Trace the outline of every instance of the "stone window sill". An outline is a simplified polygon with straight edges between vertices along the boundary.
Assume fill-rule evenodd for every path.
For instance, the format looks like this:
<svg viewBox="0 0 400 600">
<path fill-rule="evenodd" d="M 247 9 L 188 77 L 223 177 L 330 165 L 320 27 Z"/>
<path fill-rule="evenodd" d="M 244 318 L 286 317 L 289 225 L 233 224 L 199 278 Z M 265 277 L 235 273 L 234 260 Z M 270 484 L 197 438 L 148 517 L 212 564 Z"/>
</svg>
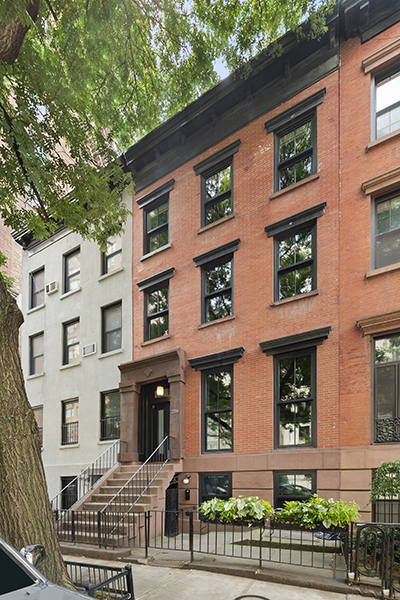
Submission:
<svg viewBox="0 0 400 600">
<path fill-rule="evenodd" d="M 74 444 L 70 444 L 60 445 L 59 448 L 61 450 L 72 448 L 79 448 L 80 446 L 80 444 L 78 443 Z"/>
<path fill-rule="evenodd" d="M 60 296 L 60 300 L 62 300 L 76 293 L 81 291 L 81 287 L 80 287 L 76 289 L 65 293 Z"/>
<path fill-rule="evenodd" d="M 119 348 L 121 349 L 118 349 L 104 353 L 103 353 L 97 358 L 100 360 L 107 357 L 112 356 L 123 353 L 123 348 Z"/>
<path fill-rule="evenodd" d="M 201 234 L 207 231 L 232 219 L 236 217 L 236 215 L 233 211 L 231 214 L 205 226 L 197 230 L 197 234 Z"/>
<path fill-rule="evenodd" d="M 40 372 L 42 373 L 36 373 L 31 375 L 26 378 L 28 380 L 26 381 L 31 380 L 42 377 L 45 375 L 45 372 Z"/>
<path fill-rule="evenodd" d="M 219 319 L 214 320 L 206 323 L 200 324 L 198 327 L 199 330 L 202 329 L 215 325 L 226 322 L 231 321 L 236 319 L 236 315 L 229 315 L 229 316 Z"/>
<path fill-rule="evenodd" d="M 140 258 L 140 261 L 143 261 L 151 257 L 172 247 L 171 243 L 169 243 L 151 252 L 144 255 Z"/>
<path fill-rule="evenodd" d="M 367 279 L 378 276 L 382 274 L 386 274 L 391 272 L 400 270 L 400 262 L 398 263 L 397 263 L 376 269 L 370 271 L 365 274 L 365 278 Z"/>
<path fill-rule="evenodd" d="M 100 276 L 98 280 L 99 282 L 112 276 L 123 271 L 124 271 L 124 267 L 120 267 L 111 272 L 103 274 L 104 275 Z"/>
<path fill-rule="evenodd" d="M 274 193 L 269 196 L 269 200 L 273 200 L 300 187 L 318 179 L 319 179 L 320 175 L 319 173 L 314 173 L 316 174 L 311 175 L 300 181 L 285 188 Z"/>
<path fill-rule="evenodd" d="M 366 147 L 366 152 L 391 140 L 400 137 L 400 129 L 385 135 L 368 143 Z"/>
<path fill-rule="evenodd" d="M 38 311 L 44 308 L 45 308 L 45 303 L 43 303 L 39 305 L 28 310 L 26 314 L 28 315 Z"/>
<path fill-rule="evenodd" d="M 292 297 L 276 301 L 270 304 L 270 307 L 273 307 L 282 305 L 300 300 L 318 295 L 319 295 L 319 289 L 317 289 L 304 294 L 300 294 Z"/>
<path fill-rule="evenodd" d="M 141 347 L 143 347 L 156 343 L 160 342 L 167 339 L 171 339 L 171 334 L 167 334 L 169 335 L 162 336 L 149 340 L 145 341 L 141 343 Z"/>
<path fill-rule="evenodd" d="M 81 364 L 80 360 L 79 362 L 71 364 L 68 364 L 61 366 L 59 370 L 64 370 L 76 367 L 81 365 Z"/>
</svg>

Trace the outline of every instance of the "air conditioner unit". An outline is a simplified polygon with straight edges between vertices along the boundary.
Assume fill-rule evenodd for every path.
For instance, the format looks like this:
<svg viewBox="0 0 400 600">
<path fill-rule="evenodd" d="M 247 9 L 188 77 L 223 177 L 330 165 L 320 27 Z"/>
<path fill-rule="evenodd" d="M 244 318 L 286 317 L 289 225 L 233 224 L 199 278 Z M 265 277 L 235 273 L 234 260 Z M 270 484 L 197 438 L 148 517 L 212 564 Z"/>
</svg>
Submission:
<svg viewBox="0 0 400 600">
<path fill-rule="evenodd" d="M 58 283 L 57 281 L 53 281 L 53 282 L 46 284 L 45 289 L 47 295 L 51 294 L 58 291 Z"/>
<path fill-rule="evenodd" d="M 82 353 L 84 357 L 96 353 L 96 345 L 97 344 L 93 343 L 83 347 Z"/>
</svg>

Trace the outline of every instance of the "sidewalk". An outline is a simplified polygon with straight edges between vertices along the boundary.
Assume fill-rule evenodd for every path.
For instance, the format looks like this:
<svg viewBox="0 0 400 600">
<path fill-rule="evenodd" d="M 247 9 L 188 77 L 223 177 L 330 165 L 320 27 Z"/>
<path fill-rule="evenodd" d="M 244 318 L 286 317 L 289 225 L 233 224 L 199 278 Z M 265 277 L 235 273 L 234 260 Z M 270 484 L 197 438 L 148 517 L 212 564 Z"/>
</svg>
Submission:
<svg viewBox="0 0 400 600">
<path fill-rule="evenodd" d="M 218 565 L 207 564 L 206 560 L 186 566 L 177 560 L 175 566 L 160 566 L 162 561 L 154 559 L 149 565 L 133 563 L 132 568 L 134 582 L 135 600 L 164 600 L 172 598 L 176 600 L 230 600 L 238 600 L 242 598 L 248 600 L 281 600 L 285 599 L 296 600 L 359 600 L 359 595 L 353 594 L 353 588 L 346 587 L 337 592 L 327 590 L 313 589 L 312 580 L 308 581 L 307 587 L 283 584 L 265 580 L 263 576 L 269 574 L 247 570 L 247 575 L 241 571 L 225 563 L 224 570 L 236 571 L 236 575 L 217 572 L 210 572 L 209 568 L 217 569 Z M 120 566 L 132 561 L 128 560 L 113 561 L 73 556 L 63 556 L 67 560 L 73 560 L 106 566 Z"/>
</svg>

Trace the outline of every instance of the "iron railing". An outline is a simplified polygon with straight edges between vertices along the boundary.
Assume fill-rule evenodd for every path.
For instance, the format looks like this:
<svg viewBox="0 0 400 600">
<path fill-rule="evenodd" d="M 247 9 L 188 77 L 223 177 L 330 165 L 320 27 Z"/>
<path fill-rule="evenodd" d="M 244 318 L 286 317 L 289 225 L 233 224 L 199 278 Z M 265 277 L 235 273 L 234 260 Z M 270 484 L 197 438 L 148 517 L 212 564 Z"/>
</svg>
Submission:
<svg viewBox="0 0 400 600">
<path fill-rule="evenodd" d="M 351 525 L 349 572 L 349 581 L 364 583 L 380 588 L 382 597 L 393 598 L 396 592 L 400 593 L 400 528 L 398 524 L 388 523 L 357 523 Z"/>
<path fill-rule="evenodd" d="M 65 561 L 66 567 L 71 580 L 77 589 L 86 592 L 88 596 L 104 599 L 134 600 L 134 589 L 131 565 L 127 565 L 124 567 L 113 567 L 96 565 L 72 561 Z"/>
<path fill-rule="evenodd" d="M 79 422 L 73 422 L 67 423 L 62 425 L 62 445 L 69 445 L 78 443 Z"/>
<path fill-rule="evenodd" d="M 101 420 L 101 440 L 108 440 L 119 439 L 120 435 L 120 423 L 121 419 L 119 414 L 118 416 L 113 416 L 103 417 Z"/>
<path fill-rule="evenodd" d="M 108 541 L 115 532 L 119 535 L 124 520 L 129 513 L 134 512 L 141 498 L 143 498 L 153 482 L 166 463 L 170 461 L 172 456 L 172 438 L 167 435 L 154 451 L 117 493 L 105 506 L 99 513 L 100 526 L 102 539 L 102 543 L 107 547 Z M 111 519 L 107 514 L 122 515 L 120 519 Z"/>
<path fill-rule="evenodd" d="M 379 418 L 375 419 L 375 442 L 379 443 L 396 442 L 400 442 L 400 417 L 395 417 L 391 418 Z"/>
<path fill-rule="evenodd" d="M 119 462 L 126 446 L 126 442 L 121 442 L 117 440 L 75 478 L 70 481 L 56 496 L 51 499 L 51 505 L 57 522 L 72 507 L 65 505 L 65 499 L 73 495 L 76 503 L 80 499 L 93 487 L 95 483 L 107 473 L 113 466 Z"/>
</svg>

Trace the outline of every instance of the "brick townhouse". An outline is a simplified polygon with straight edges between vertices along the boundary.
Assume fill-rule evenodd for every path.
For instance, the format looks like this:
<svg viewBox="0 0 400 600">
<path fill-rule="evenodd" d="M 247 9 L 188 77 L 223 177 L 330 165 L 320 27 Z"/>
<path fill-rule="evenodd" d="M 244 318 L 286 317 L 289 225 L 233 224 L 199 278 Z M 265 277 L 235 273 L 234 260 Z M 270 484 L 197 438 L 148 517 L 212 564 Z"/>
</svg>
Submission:
<svg viewBox="0 0 400 600">
<path fill-rule="evenodd" d="M 184 459 L 179 479 L 179 506 L 189 506 L 213 495 L 259 495 L 278 506 L 288 498 L 303 498 L 315 491 L 322 496 L 358 500 L 364 516 L 369 516 L 368 493 L 373 471 L 382 461 L 399 458 L 400 424 L 399 404 L 400 332 L 400 2 L 343 0 L 328 24 L 328 32 L 319 40 L 301 42 L 291 33 L 282 38 L 283 56 L 258 60 L 248 80 L 228 78 L 130 148 L 124 158 L 135 179 L 133 234 L 132 360 L 121 364 L 121 438 L 129 443 L 127 459 L 142 461 L 167 434 L 173 438 L 174 459 Z"/>
<path fill-rule="evenodd" d="M 23 259 L 24 313 L 22 358 L 29 398 L 43 420 L 43 457 L 51 495 L 55 494 L 119 435 L 127 445 L 124 461 L 142 463 L 167 435 L 178 471 L 179 506 L 190 507 L 211 496 L 259 495 L 279 507 L 286 499 L 303 499 L 312 494 L 358 501 L 365 519 L 372 515 L 367 505 L 373 470 L 383 461 L 400 457 L 400 0 L 341 0 L 329 20 L 327 32 L 320 40 L 300 39 L 290 32 L 281 39 L 282 53 L 279 57 L 261 56 L 247 79 L 229 77 L 128 149 L 122 158 L 135 179 L 134 216 L 123 240 L 109 247 L 119 260 L 108 270 L 107 255 L 62 228 L 52 239 L 38 244 L 23 232 L 15 236 L 25 248 Z M 74 408 L 74 435 L 66 440 L 62 437 L 72 424 L 66 421 Z M 39 305 L 32 286 L 39 274 L 42 294 Z M 111 434 L 103 430 L 108 418 L 116 422 Z M 38 338 L 45 349 L 35 352 Z"/>
</svg>

